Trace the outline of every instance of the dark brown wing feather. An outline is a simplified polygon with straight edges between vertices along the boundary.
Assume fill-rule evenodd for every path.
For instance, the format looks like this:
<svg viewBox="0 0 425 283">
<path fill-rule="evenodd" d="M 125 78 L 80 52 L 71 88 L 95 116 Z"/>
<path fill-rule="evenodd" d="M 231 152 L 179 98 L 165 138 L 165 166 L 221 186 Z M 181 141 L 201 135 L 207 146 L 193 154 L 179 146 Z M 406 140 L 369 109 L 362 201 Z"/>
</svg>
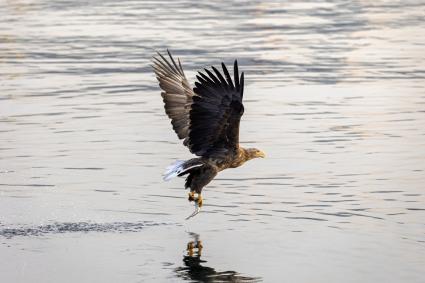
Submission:
<svg viewBox="0 0 425 283">
<path fill-rule="evenodd" d="M 194 91 L 196 95 L 192 97 L 193 101 L 191 106 L 190 117 L 189 138 L 187 144 L 191 152 L 197 155 L 206 157 L 224 155 L 232 152 L 235 153 L 239 146 L 239 128 L 240 120 L 244 110 L 242 102 L 243 95 L 244 73 L 239 79 L 237 61 L 234 62 L 234 84 L 225 65 L 222 63 L 224 77 L 214 66 L 212 69 L 215 74 L 208 70 L 204 70 L 206 74 L 199 72 L 195 86 Z"/>
<path fill-rule="evenodd" d="M 163 91 L 161 94 L 165 104 L 164 106 L 166 113 L 170 119 L 174 130 L 180 139 L 186 139 L 188 136 L 190 121 L 189 112 L 191 108 L 192 100 L 194 93 L 189 83 L 186 78 L 179 59 L 177 64 L 168 50 L 167 51 L 171 61 L 170 63 L 165 57 L 158 53 L 159 58 L 154 58 L 153 67 L 160 86 Z"/>
</svg>

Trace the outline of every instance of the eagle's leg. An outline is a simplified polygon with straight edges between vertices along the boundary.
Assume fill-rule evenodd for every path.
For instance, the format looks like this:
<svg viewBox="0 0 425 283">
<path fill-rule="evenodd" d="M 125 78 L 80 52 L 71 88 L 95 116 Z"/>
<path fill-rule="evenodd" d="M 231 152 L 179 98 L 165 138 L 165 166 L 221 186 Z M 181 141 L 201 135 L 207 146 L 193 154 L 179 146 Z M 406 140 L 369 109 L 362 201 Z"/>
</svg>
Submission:
<svg viewBox="0 0 425 283">
<path fill-rule="evenodd" d="M 198 196 L 195 201 L 197 202 L 198 207 L 199 207 L 201 208 L 203 204 L 203 199 L 201 194 L 199 193 L 198 192 Z"/>
<path fill-rule="evenodd" d="M 186 218 L 186 220 L 187 220 L 197 215 L 200 211 L 203 204 L 203 199 L 200 193 L 196 193 L 199 195 L 196 197 L 195 196 L 195 192 L 193 191 L 192 190 L 189 194 L 189 198 L 187 199 L 191 202 L 192 201 L 194 201 L 195 207 L 195 209 L 193 213 Z"/>
<path fill-rule="evenodd" d="M 195 193 L 196 192 L 192 191 L 188 194 L 188 198 L 189 202 L 195 201 L 195 205 L 199 206 L 197 207 L 202 207 L 203 201 L 203 199 L 200 193 L 196 193 L 199 195 L 196 197 L 195 198 Z"/>
<path fill-rule="evenodd" d="M 196 192 L 192 191 L 187 195 L 189 195 L 188 198 L 189 202 L 196 200 L 195 199 L 195 193 Z"/>
<path fill-rule="evenodd" d="M 195 205 L 195 211 L 191 215 L 186 218 L 186 220 L 191 218 L 199 213 L 203 205 L 202 190 L 218 173 L 217 167 L 211 164 L 206 163 L 206 161 L 203 161 L 203 165 L 190 173 L 186 180 L 185 188 L 190 188 L 191 193 L 189 196 L 189 201 L 194 201 Z M 198 195 L 195 198 L 195 192 Z"/>
</svg>

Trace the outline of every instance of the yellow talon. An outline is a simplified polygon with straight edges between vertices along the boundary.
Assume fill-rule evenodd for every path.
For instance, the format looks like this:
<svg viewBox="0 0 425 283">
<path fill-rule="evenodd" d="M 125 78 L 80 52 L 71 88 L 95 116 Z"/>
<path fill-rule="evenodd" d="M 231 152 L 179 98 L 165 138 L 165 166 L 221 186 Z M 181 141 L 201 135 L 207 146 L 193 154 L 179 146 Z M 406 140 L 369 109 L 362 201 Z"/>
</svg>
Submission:
<svg viewBox="0 0 425 283">
<path fill-rule="evenodd" d="M 201 195 L 199 193 L 198 196 L 197 200 L 196 200 L 199 207 L 202 207 L 203 203 L 203 199 Z"/>
<path fill-rule="evenodd" d="M 194 201 L 195 199 L 195 192 L 191 192 L 187 195 L 189 195 L 188 200 L 190 201 Z"/>
<path fill-rule="evenodd" d="M 201 194 L 198 193 L 198 195 L 196 198 L 194 192 L 190 192 L 189 195 L 189 201 L 195 201 L 195 211 L 185 219 L 187 220 L 193 217 L 199 213 L 203 204 L 203 199 L 201 195 Z"/>
</svg>

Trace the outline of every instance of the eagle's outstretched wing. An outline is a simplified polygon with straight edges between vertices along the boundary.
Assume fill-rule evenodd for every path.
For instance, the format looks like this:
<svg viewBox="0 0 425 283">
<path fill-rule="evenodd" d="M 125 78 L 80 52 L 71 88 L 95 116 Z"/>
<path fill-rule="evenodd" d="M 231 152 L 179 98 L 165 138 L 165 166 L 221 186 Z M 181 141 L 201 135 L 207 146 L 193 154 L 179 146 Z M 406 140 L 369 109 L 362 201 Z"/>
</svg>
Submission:
<svg viewBox="0 0 425 283">
<path fill-rule="evenodd" d="M 243 115 L 244 109 L 242 102 L 243 97 L 244 79 L 244 73 L 239 78 L 237 60 L 234 63 L 234 83 L 226 67 L 222 62 L 223 76 L 216 68 L 212 67 L 214 74 L 210 71 L 205 69 L 206 74 L 199 72 L 194 90 L 195 94 L 191 108 L 188 146 L 191 152 L 199 156 L 209 156 L 220 155 L 235 152 L 239 146 L 239 127 L 241 116 Z"/>
<path fill-rule="evenodd" d="M 210 71 L 205 69 L 205 74 L 201 72 L 197 75 L 196 87 L 192 90 L 185 76 L 179 60 L 178 66 L 168 50 L 171 63 L 159 53 L 160 58 L 154 58 L 154 70 L 162 90 L 162 95 L 165 105 L 165 111 L 171 120 L 174 130 L 180 139 L 185 139 L 184 143 L 195 155 L 207 157 L 223 155 L 236 152 L 239 146 L 239 123 L 244 110 L 242 102 L 244 85 L 244 73 L 239 78 L 237 60 L 234 64 L 234 83 L 225 65 L 222 62 L 223 76 L 216 68 L 212 67 L 214 74 Z"/>
<path fill-rule="evenodd" d="M 167 51 L 169 56 L 171 60 L 171 63 L 159 53 L 160 58 L 154 58 L 153 67 L 160 86 L 163 91 L 161 94 L 163 98 L 165 111 L 170 119 L 174 130 L 180 139 L 186 139 L 188 136 L 188 132 L 190 123 L 189 112 L 191 108 L 192 100 L 194 93 L 189 83 L 186 78 L 179 59 L 177 64 L 168 50 Z"/>
</svg>

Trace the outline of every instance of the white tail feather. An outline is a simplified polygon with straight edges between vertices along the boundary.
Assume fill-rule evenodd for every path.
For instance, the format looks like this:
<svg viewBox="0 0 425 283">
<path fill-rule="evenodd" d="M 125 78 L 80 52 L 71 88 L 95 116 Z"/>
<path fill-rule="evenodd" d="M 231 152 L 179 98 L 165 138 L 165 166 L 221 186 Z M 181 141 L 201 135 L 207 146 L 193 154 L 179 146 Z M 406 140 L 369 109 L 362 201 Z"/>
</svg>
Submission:
<svg viewBox="0 0 425 283">
<path fill-rule="evenodd" d="M 202 166 L 204 164 L 196 164 L 186 168 L 184 166 L 185 161 L 179 160 L 177 160 L 172 164 L 167 167 L 165 172 L 163 178 L 164 181 L 168 181 L 173 178 L 193 168 Z"/>
</svg>

